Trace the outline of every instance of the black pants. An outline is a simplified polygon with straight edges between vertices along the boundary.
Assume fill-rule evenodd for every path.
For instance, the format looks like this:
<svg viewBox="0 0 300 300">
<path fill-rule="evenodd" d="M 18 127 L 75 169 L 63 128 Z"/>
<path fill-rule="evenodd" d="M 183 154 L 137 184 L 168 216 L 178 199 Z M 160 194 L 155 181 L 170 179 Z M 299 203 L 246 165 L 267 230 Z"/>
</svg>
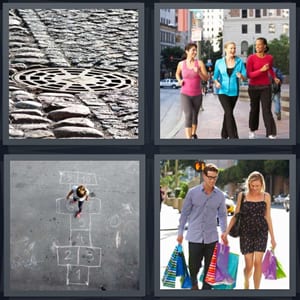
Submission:
<svg viewBox="0 0 300 300">
<path fill-rule="evenodd" d="M 221 137 L 225 139 L 230 138 L 238 138 L 237 126 L 236 125 L 235 119 L 233 113 L 238 97 L 239 96 L 230 96 L 223 94 L 219 94 L 218 97 L 221 104 L 224 110 L 223 124 L 221 132 Z"/>
<path fill-rule="evenodd" d="M 78 201 L 77 199 L 73 198 L 73 202 L 74 201 L 78 202 L 78 209 L 79 209 L 78 213 L 81 213 L 82 209 L 82 208 L 84 201 Z"/>
<path fill-rule="evenodd" d="M 189 242 L 189 267 L 192 283 L 193 285 L 197 283 L 198 281 L 197 277 L 200 269 L 203 258 L 204 258 L 204 273 L 202 289 L 211 289 L 211 285 L 207 284 L 204 280 L 206 276 L 209 266 L 213 253 L 215 245 L 217 241 L 212 243 L 207 244 L 201 243 L 195 243 Z"/>
<path fill-rule="evenodd" d="M 272 135 L 276 135 L 276 127 L 275 123 L 271 109 L 272 102 L 271 93 L 271 85 L 265 86 L 263 88 L 255 86 L 249 86 L 248 92 L 250 99 L 250 106 L 249 123 L 249 127 L 251 131 L 257 130 L 259 126 L 259 121 L 260 103 L 261 101 L 263 119 L 266 130 L 266 136 Z"/>
</svg>

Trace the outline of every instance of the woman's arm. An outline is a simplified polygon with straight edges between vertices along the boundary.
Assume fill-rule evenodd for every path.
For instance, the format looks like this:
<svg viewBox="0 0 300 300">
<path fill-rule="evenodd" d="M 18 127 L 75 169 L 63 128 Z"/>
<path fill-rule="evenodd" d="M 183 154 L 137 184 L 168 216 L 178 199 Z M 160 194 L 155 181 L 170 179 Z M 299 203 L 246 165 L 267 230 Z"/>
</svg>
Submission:
<svg viewBox="0 0 300 300">
<path fill-rule="evenodd" d="M 183 81 L 181 75 L 182 69 L 182 65 L 183 61 L 182 61 L 178 63 L 176 71 L 175 76 L 180 86 L 182 86 Z"/>
<path fill-rule="evenodd" d="M 199 60 L 198 63 L 199 69 L 198 74 L 202 80 L 207 81 L 208 79 L 208 74 L 205 66 L 202 60 Z"/>
<path fill-rule="evenodd" d="M 266 211 L 265 218 L 267 222 L 268 226 L 268 228 L 270 235 L 271 239 L 271 243 L 273 250 L 276 246 L 276 243 L 274 235 L 272 222 L 271 215 L 271 197 L 269 193 L 265 193 Z"/>
</svg>

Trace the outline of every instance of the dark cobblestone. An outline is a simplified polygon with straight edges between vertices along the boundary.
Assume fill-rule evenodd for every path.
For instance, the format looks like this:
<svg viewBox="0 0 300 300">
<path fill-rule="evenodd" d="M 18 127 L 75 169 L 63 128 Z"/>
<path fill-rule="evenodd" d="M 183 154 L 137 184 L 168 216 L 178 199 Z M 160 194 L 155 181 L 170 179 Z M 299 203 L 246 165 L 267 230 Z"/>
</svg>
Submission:
<svg viewBox="0 0 300 300">
<path fill-rule="evenodd" d="M 9 19 L 9 107 L 10 115 L 9 134 L 10 138 L 35 138 L 39 139 L 68 138 L 84 138 L 127 139 L 138 138 L 138 65 L 139 59 L 138 50 L 138 14 L 137 10 L 109 9 L 11 9 Z M 121 73 L 133 78 L 133 84 L 127 89 L 120 90 L 112 88 L 108 91 L 65 93 L 61 91 L 53 92 L 46 92 L 42 85 L 21 84 L 15 81 L 15 76 L 18 72 L 33 69 L 52 67 L 64 68 L 69 67 L 102 70 Z M 54 80 L 50 73 L 47 80 Z M 74 106 L 78 109 L 74 113 Z"/>
</svg>

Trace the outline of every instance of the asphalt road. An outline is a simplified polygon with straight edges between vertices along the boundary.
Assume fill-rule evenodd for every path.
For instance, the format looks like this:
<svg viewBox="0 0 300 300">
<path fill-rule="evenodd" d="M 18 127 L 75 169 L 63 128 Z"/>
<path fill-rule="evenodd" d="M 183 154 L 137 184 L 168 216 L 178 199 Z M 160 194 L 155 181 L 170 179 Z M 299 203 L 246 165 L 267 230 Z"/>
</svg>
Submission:
<svg viewBox="0 0 300 300">
<path fill-rule="evenodd" d="M 15 291 L 83 291 L 93 290 L 104 291 L 136 291 L 139 286 L 139 186 L 139 161 L 12 161 L 10 176 L 10 290 Z M 65 198 L 72 185 L 80 183 L 85 184 L 91 193 L 89 201 L 83 204 L 82 217 L 78 219 L 74 218 L 74 213 L 77 209 L 77 204 L 70 204 Z"/>
</svg>

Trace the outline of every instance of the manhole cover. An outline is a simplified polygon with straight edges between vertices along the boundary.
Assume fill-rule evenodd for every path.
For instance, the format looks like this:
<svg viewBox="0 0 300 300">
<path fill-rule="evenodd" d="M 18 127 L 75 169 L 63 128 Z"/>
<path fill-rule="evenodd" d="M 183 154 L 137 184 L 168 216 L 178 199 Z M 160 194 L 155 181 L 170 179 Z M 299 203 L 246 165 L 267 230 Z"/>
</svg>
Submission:
<svg viewBox="0 0 300 300">
<path fill-rule="evenodd" d="M 13 79 L 18 83 L 28 87 L 50 91 L 75 93 L 86 92 L 98 92 L 116 89 L 121 90 L 126 89 L 135 84 L 135 80 L 121 73 L 100 69 L 69 68 L 40 68 L 38 69 L 31 69 L 19 72 L 13 75 Z"/>
</svg>

